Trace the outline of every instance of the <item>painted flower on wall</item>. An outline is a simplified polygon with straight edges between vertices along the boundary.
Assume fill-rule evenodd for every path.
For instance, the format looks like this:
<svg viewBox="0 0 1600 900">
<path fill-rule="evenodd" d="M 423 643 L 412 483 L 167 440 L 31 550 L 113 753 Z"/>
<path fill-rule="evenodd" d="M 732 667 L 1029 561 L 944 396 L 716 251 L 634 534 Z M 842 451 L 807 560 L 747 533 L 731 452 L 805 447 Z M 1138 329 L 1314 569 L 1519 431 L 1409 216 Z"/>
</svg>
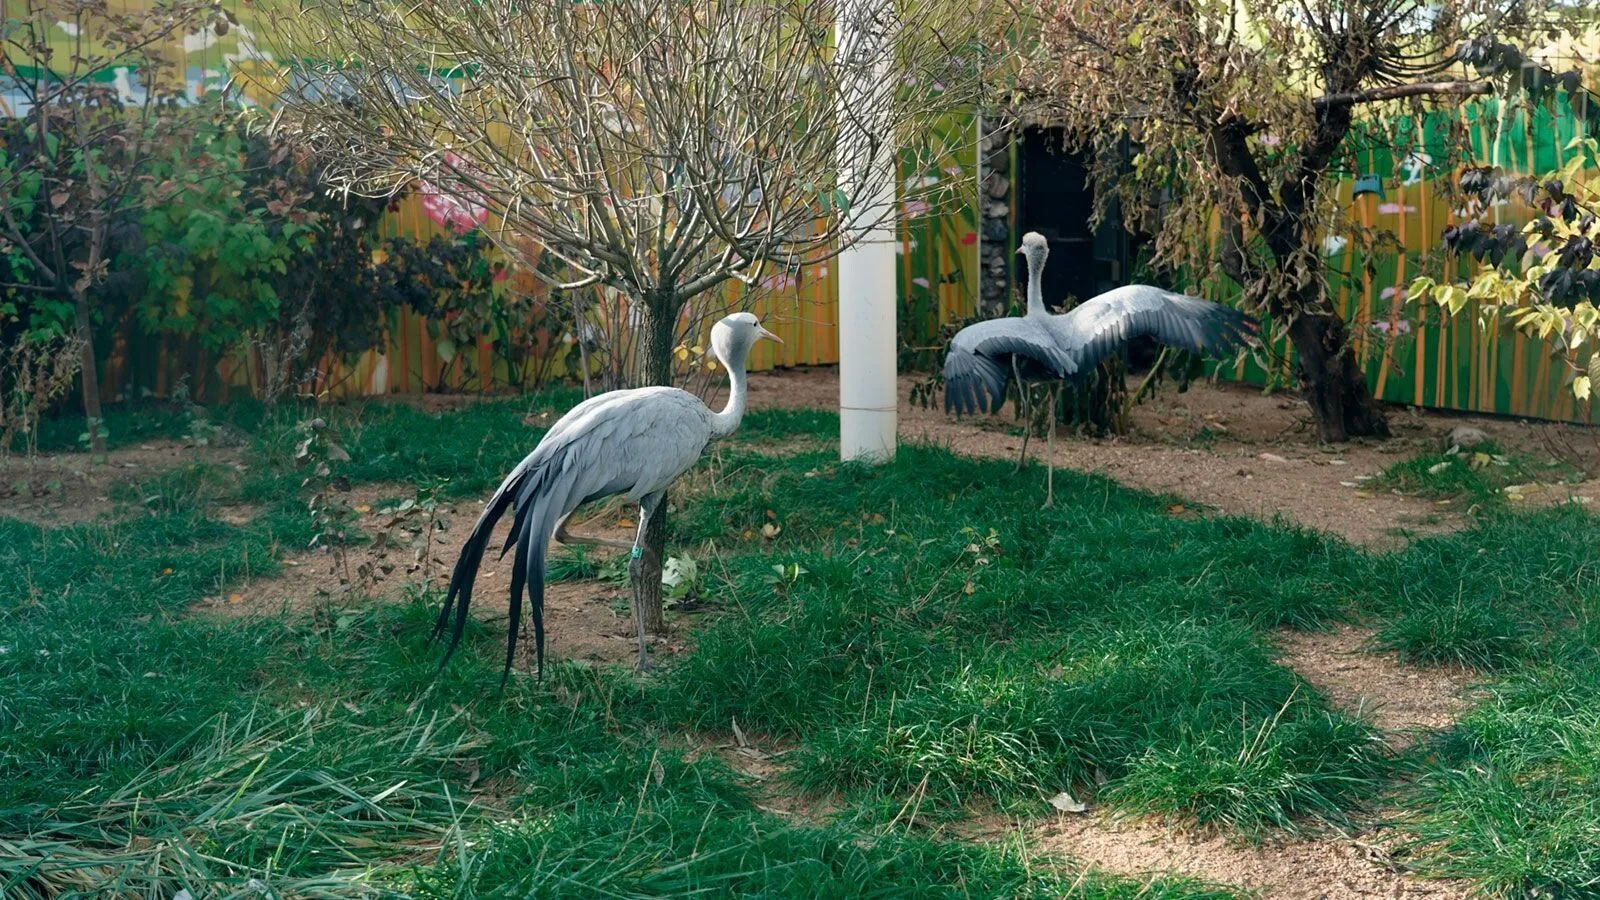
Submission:
<svg viewBox="0 0 1600 900">
<path fill-rule="evenodd" d="M 423 210 L 431 221 L 460 233 L 466 233 L 484 224 L 488 218 L 487 197 L 463 183 L 451 173 L 470 171 L 470 163 L 455 153 L 446 152 L 443 171 L 437 182 L 422 178 L 419 188 Z"/>
</svg>

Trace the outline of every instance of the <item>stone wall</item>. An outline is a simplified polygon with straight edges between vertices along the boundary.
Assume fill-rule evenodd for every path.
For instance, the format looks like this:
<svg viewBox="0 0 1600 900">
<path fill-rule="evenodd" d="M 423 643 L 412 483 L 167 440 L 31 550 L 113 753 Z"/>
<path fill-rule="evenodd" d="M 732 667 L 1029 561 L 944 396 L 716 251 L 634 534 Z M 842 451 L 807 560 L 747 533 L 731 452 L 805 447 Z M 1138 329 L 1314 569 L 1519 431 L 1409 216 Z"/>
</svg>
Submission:
<svg viewBox="0 0 1600 900">
<path fill-rule="evenodd" d="M 986 319 L 1004 315 L 1009 304 L 1012 287 L 1012 260 L 1015 243 L 1011 233 L 1011 193 L 1013 186 L 1010 131 L 1001 120 L 991 117 L 980 117 L 979 170 L 980 287 L 979 300 L 979 316 Z"/>
</svg>

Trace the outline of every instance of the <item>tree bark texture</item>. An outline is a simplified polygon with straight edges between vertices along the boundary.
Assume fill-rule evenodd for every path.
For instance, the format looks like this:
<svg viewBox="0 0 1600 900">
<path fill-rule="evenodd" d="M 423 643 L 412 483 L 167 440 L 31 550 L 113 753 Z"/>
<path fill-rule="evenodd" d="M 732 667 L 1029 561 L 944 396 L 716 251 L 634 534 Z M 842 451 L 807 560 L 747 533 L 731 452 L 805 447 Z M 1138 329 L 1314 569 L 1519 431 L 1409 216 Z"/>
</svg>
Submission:
<svg viewBox="0 0 1600 900">
<path fill-rule="evenodd" d="M 642 305 L 644 313 L 637 371 L 644 385 L 672 386 L 674 382 L 673 359 L 676 325 L 682 302 L 675 294 L 663 292 L 646 296 Z M 667 499 L 665 494 L 645 526 L 641 575 L 633 590 L 637 609 L 647 633 L 658 634 L 665 632 L 662 587 L 662 568 L 665 560 Z"/>
<path fill-rule="evenodd" d="M 1301 386 L 1318 426 L 1319 440 L 1325 443 L 1343 442 L 1352 436 L 1388 437 L 1390 433 L 1385 414 L 1379 402 L 1372 394 L 1349 337 L 1347 325 L 1340 316 L 1330 313 L 1302 313 L 1289 327 L 1289 336 L 1296 353 Z"/>
<path fill-rule="evenodd" d="M 91 317 L 87 295 L 81 291 L 74 291 L 76 330 L 81 343 L 81 361 L 80 376 L 83 403 L 86 419 L 91 451 L 98 454 L 106 452 L 106 440 L 101 423 L 102 415 Z"/>
<path fill-rule="evenodd" d="M 1283 295 L 1265 298 L 1272 316 L 1290 321 L 1289 336 L 1296 352 L 1302 386 L 1324 442 L 1339 442 L 1355 436 L 1389 437 L 1385 412 L 1372 394 L 1351 343 L 1347 325 L 1327 301 L 1322 258 L 1315 244 L 1318 232 L 1311 225 L 1319 185 L 1352 123 L 1348 105 L 1317 107 L 1317 128 L 1301 151 L 1299 164 L 1281 183 L 1274 194 L 1245 141 L 1248 131 L 1243 121 L 1229 120 L 1214 126 L 1211 136 L 1212 150 L 1222 171 L 1234 180 L 1245 209 L 1263 223 L 1262 239 L 1272 258 L 1272 274 L 1262 271 L 1246 252 L 1239 223 L 1225 224 L 1222 266 L 1247 291 L 1269 277 L 1281 283 L 1304 285 Z"/>
</svg>

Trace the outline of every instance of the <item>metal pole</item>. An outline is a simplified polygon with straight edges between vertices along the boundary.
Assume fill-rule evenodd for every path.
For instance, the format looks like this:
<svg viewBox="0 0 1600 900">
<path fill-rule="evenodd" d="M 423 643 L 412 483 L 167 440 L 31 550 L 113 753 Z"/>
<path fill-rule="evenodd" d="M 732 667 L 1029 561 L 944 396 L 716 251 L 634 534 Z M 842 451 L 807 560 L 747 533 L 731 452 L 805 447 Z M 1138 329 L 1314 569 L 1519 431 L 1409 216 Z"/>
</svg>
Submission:
<svg viewBox="0 0 1600 900">
<path fill-rule="evenodd" d="M 838 52 L 852 69 L 839 99 L 839 153 L 840 183 L 851 187 L 849 218 L 855 223 L 851 245 L 838 257 L 841 459 L 883 462 L 893 458 L 896 447 L 898 398 L 896 309 L 897 305 L 896 222 L 895 218 L 897 150 L 883 125 L 892 95 L 892 7 L 883 0 L 845 0 L 837 25 Z"/>
</svg>

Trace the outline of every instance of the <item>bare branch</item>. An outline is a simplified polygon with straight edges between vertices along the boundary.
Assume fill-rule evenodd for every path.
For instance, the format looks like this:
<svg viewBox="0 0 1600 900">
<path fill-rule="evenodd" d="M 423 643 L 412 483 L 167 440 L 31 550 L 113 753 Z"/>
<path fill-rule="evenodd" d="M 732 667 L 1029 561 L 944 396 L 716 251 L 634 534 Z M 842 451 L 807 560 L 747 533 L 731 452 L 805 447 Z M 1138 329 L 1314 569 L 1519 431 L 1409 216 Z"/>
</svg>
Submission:
<svg viewBox="0 0 1600 900">
<path fill-rule="evenodd" d="M 1491 82 L 1478 80 L 1447 80 L 1439 81 L 1384 86 L 1361 91 L 1323 95 L 1312 100 L 1314 105 L 1320 107 L 1361 104 L 1422 96 L 1455 96 L 1488 95 L 1493 93 L 1494 87 Z"/>
</svg>

